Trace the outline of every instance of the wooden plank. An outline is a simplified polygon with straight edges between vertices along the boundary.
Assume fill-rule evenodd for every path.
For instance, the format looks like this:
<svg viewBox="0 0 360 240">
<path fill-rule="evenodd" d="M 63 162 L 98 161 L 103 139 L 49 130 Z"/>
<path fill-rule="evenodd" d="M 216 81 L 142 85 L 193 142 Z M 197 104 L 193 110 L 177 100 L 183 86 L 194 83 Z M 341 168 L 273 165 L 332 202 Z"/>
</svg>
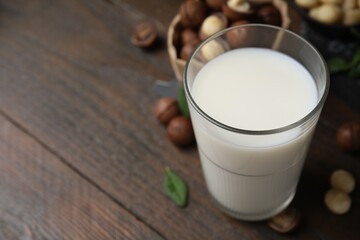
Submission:
<svg viewBox="0 0 360 240">
<path fill-rule="evenodd" d="M 256 223 L 240 222 L 225 216 L 211 203 L 206 190 L 196 149 L 180 150 L 171 145 L 167 139 L 165 131 L 152 116 L 151 108 L 157 97 L 152 90 L 155 78 L 169 79 L 173 76 L 164 48 L 149 53 L 135 48 L 129 43 L 129 34 L 134 23 L 141 18 L 152 17 L 143 13 L 147 1 L 139 11 L 137 2 L 130 6 L 131 1 L 122 1 L 114 6 L 103 1 L 72 1 L 68 0 L 47 2 L 38 0 L 41 11 L 30 10 L 25 4 L 2 2 L 0 12 L 4 18 L 0 30 L 0 68 L 0 109 L 35 136 L 80 172 L 91 179 L 139 218 L 149 224 L 168 239 L 225 239 L 289 239 L 270 231 L 264 222 Z M 356 223 L 360 212 L 356 204 L 348 215 L 341 217 L 331 215 L 324 207 L 322 200 L 330 171 L 340 166 L 351 167 L 359 182 L 360 170 L 356 155 L 349 155 L 338 150 L 332 140 L 337 126 L 343 121 L 358 116 L 338 99 L 331 95 L 314 140 L 296 198 L 296 202 L 304 213 L 305 224 L 293 235 L 293 239 L 350 238 L 357 235 Z M 170 166 L 186 179 L 190 187 L 190 203 L 186 209 L 179 209 L 165 197 L 162 191 L 163 170 L 165 166 Z M 354 202 L 360 202 L 359 193 L 355 192 L 353 196 Z M 157 0 L 150 3 L 157 5 L 165 1 Z M 161 19 L 163 29 L 169 24 Z M 316 185 L 311 180 L 316 176 Z M 168 6 L 174 11 L 175 6 Z"/>
<path fill-rule="evenodd" d="M 19 129 L 6 119 L 0 115 L 0 221 L 0 239 L 16 239 L 162 239 L 159 235 L 150 229 L 107 196 L 81 177 L 59 159 Z"/>
</svg>

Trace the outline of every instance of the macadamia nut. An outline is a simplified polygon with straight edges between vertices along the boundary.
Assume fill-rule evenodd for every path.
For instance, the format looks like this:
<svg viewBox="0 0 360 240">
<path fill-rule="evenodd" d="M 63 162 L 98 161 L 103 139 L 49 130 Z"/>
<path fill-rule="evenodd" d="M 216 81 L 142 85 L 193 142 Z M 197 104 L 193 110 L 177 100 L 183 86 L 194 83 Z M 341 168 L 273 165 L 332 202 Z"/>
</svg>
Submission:
<svg viewBox="0 0 360 240">
<path fill-rule="evenodd" d="M 345 26 L 349 26 L 353 25 L 358 24 L 360 23 L 360 9 L 358 8 L 356 9 L 350 9 L 346 10 L 344 14 L 343 23 Z"/>
<path fill-rule="evenodd" d="M 350 210 L 351 204 L 351 199 L 348 194 L 343 192 L 336 189 L 330 189 L 325 195 L 324 202 L 328 209 L 335 214 L 339 215 L 344 214 Z"/>
<path fill-rule="evenodd" d="M 224 48 L 218 41 L 214 40 L 213 40 L 209 42 L 202 47 L 201 52 L 204 58 L 208 61 L 212 60 L 212 59 L 221 54 L 224 53 L 225 49 Z"/>
<path fill-rule="evenodd" d="M 295 0 L 296 4 L 300 7 L 308 9 L 312 8 L 318 5 L 319 4 L 319 0 Z"/>
<path fill-rule="evenodd" d="M 330 182 L 332 187 L 338 190 L 342 191 L 346 193 L 350 193 L 354 190 L 355 186 L 355 180 L 351 173 L 348 172 L 344 170 L 340 169 L 333 172 L 330 178 Z"/>
<path fill-rule="evenodd" d="M 227 2 L 227 6 L 233 10 L 239 12 L 249 12 L 250 10 L 250 3 L 248 1 L 244 0 L 230 0 Z"/>
<path fill-rule="evenodd" d="M 204 36 L 206 37 L 211 35 L 225 28 L 224 21 L 217 16 L 213 15 L 206 18 L 203 23 L 201 28 L 202 34 L 206 35 Z"/>
<path fill-rule="evenodd" d="M 292 231 L 296 229 L 299 225 L 301 216 L 300 212 L 296 209 L 292 207 L 288 207 L 288 208 L 276 215 L 271 218 L 266 222 L 268 223 L 269 227 L 278 232 L 283 233 L 287 233 Z"/>
<path fill-rule="evenodd" d="M 332 24 L 337 23 L 341 20 L 342 16 L 342 11 L 340 7 L 334 4 L 323 4 L 318 7 L 312 8 L 309 13 L 309 16 L 314 19 L 325 24 Z"/>
</svg>

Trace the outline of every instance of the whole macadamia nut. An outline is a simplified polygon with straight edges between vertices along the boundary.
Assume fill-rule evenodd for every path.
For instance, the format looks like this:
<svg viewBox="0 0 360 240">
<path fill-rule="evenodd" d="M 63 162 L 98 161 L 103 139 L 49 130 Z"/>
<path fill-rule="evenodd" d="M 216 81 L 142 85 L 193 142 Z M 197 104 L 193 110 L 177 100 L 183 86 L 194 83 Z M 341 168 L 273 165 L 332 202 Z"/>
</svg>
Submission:
<svg viewBox="0 0 360 240">
<path fill-rule="evenodd" d="M 215 10 L 220 10 L 222 5 L 225 3 L 226 3 L 227 0 L 206 0 L 207 5 L 211 8 Z"/>
<path fill-rule="evenodd" d="M 315 20 L 325 24 L 334 24 L 340 22 L 342 18 L 342 11 L 340 7 L 334 4 L 323 4 L 318 7 L 312 8 L 309 12 L 309 16 Z"/>
<path fill-rule="evenodd" d="M 344 214 L 350 210 L 351 204 L 351 200 L 350 196 L 346 193 L 336 189 L 330 189 L 325 195 L 324 202 L 328 209 L 335 214 L 341 215 Z"/>
<path fill-rule="evenodd" d="M 181 33 L 181 41 L 183 45 L 184 45 L 192 41 L 199 41 L 198 36 L 198 35 L 194 30 L 188 28 L 184 29 Z"/>
<path fill-rule="evenodd" d="M 195 138 L 194 133 L 191 121 L 189 117 L 181 116 L 175 116 L 169 123 L 167 127 L 167 131 L 168 137 L 173 144 L 180 147 L 185 147 L 190 145 L 195 142 Z"/>
<path fill-rule="evenodd" d="M 197 41 L 191 41 L 187 43 L 184 45 L 183 46 L 180 51 L 180 58 L 186 61 L 191 55 L 193 53 L 199 42 L 199 40 Z"/>
<path fill-rule="evenodd" d="M 226 38 L 231 48 L 238 48 L 246 46 L 252 38 L 251 33 L 248 28 L 236 28 L 238 29 L 233 29 L 227 32 L 226 34 Z M 234 22 L 230 27 L 237 26 L 245 24 L 248 24 L 249 22 L 245 20 L 241 20 Z"/>
<path fill-rule="evenodd" d="M 270 3 L 259 8 L 256 14 L 264 23 L 272 25 L 279 26 L 281 25 L 282 21 L 281 15 L 278 9 L 272 5 Z"/>
<path fill-rule="evenodd" d="M 303 8 L 308 9 L 315 7 L 319 4 L 319 0 L 295 0 L 295 2 L 298 6 Z"/>
<path fill-rule="evenodd" d="M 163 97 L 158 100 L 155 106 L 154 111 L 155 116 L 161 124 L 166 125 L 170 122 L 171 119 L 178 115 L 180 115 L 180 110 L 177 102 L 174 98 L 168 97 Z"/>
<path fill-rule="evenodd" d="M 330 179 L 331 186 L 335 189 L 342 191 L 346 193 L 350 193 L 354 190 L 355 186 L 355 180 L 352 174 L 344 170 L 340 169 L 335 171 L 334 171 L 331 176 Z"/>
<path fill-rule="evenodd" d="M 196 28 L 196 27 L 200 26 L 200 25 L 206 17 L 207 15 L 207 8 L 206 4 L 202 1 L 186 1 L 180 6 L 180 10 L 179 10 L 181 22 L 184 27 Z"/>
<path fill-rule="evenodd" d="M 337 144 L 342 150 L 347 151 L 359 151 L 360 149 L 360 123 L 358 122 L 347 122 L 343 124 L 342 124 L 338 130 L 337 129 L 336 138 Z"/>
</svg>

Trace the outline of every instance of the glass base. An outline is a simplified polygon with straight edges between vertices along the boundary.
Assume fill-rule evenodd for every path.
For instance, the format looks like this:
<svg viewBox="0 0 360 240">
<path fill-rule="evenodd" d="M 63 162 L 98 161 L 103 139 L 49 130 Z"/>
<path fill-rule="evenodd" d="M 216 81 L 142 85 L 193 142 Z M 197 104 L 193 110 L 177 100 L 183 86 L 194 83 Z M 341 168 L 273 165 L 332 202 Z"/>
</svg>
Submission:
<svg viewBox="0 0 360 240">
<path fill-rule="evenodd" d="M 276 208 L 268 212 L 253 214 L 237 212 L 230 209 L 224 206 L 219 202 L 210 194 L 212 200 L 219 209 L 226 214 L 232 217 L 240 220 L 249 221 L 258 221 L 265 220 L 279 213 L 289 206 L 295 195 L 295 191 L 284 201 L 285 202 Z"/>
</svg>

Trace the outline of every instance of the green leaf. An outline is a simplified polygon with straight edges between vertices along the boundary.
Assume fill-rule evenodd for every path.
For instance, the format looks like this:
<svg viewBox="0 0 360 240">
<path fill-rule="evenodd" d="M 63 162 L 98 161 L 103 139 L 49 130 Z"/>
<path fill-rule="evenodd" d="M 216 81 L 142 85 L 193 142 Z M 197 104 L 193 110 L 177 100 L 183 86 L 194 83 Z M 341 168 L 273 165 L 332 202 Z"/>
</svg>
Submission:
<svg viewBox="0 0 360 240">
<path fill-rule="evenodd" d="M 349 75 L 351 78 L 360 78 L 360 62 L 359 64 L 355 66 L 350 70 Z"/>
<path fill-rule="evenodd" d="M 348 63 L 342 58 L 333 58 L 329 60 L 327 62 L 329 70 L 331 74 L 345 71 L 349 70 L 350 67 Z"/>
<path fill-rule="evenodd" d="M 190 116 L 189 110 L 186 98 L 185 91 L 183 84 L 182 83 L 179 87 L 178 94 L 178 101 L 180 110 L 182 114 L 183 115 L 187 117 L 191 117 Z"/>
<path fill-rule="evenodd" d="M 187 195 L 188 191 L 186 183 L 175 173 L 167 167 L 165 170 L 164 187 L 164 191 L 166 195 L 174 201 L 177 206 L 181 207 L 185 207 L 187 203 Z"/>
<path fill-rule="evenodd" d="M 353 68 L 358 66 L 360 63 L 360 48 L 359 51 L 358 49 L 352 59 L 351 63 L 349 64 L 349 68 Z"/>
</svg>

